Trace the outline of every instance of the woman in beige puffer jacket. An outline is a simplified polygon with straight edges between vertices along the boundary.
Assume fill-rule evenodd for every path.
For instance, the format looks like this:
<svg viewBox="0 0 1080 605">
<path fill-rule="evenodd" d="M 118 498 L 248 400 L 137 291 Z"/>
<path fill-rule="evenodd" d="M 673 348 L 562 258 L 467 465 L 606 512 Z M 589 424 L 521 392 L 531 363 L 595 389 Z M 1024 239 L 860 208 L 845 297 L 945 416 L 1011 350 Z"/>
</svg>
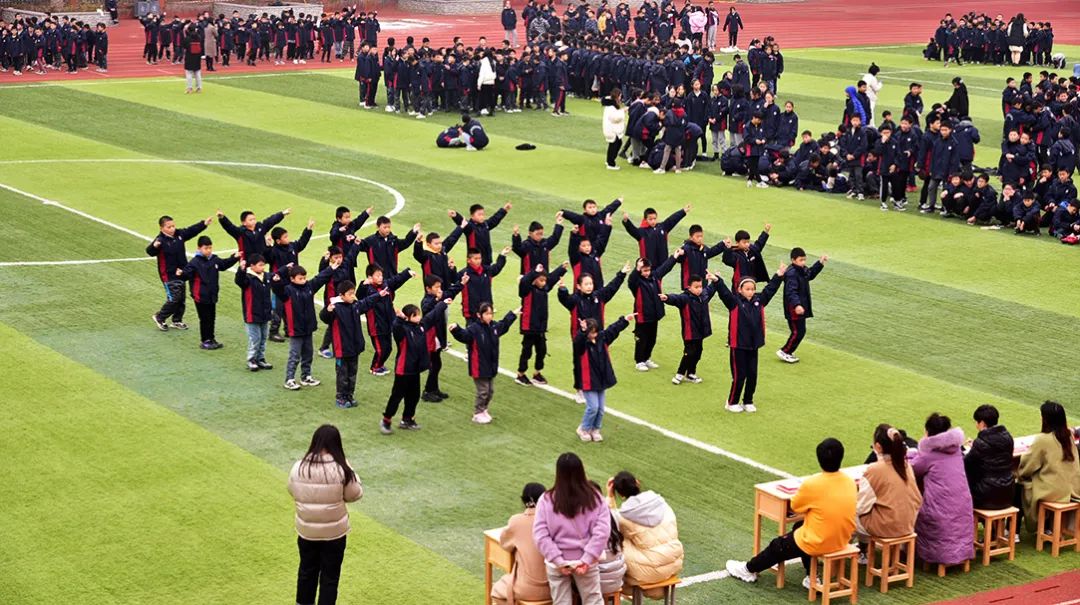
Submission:
<svg viewBox="0 0 1080 605">
<path fill-rule="evenodd" d="M 615 519 L 623 536 L 624 559 L 626 563 L 626 584 L 632 586 L 660 582 L 680 573 L 683 567 L 684 550 L 679 538 L 675 514 L 663 497 L 652 491 L 641 491 L 640 484 L 630 472 L 622 471 L 608 482 L 608 498 Z M 616 496 L 623 500 L 621 506 L 617 505 Z"/>
<path fill-rule="evenodd" d="M 320 594 L 319 604 L 333 604 L 336 600 L 340 570 L 346 546 L 346 537 L 350 530 L 347 502 L 359 501 L 363 492 L 361 482 L 345 458 L 339 430 L 331 425 L 323 425 L 315 431 L 307 453 L 291 469 L 288 484 L 288 489 L 296 504 L 295 522 L 300 560 L 297 585 L 296 603 L 300 605 L 315 605 L 317 589 Z"/>
</svg>

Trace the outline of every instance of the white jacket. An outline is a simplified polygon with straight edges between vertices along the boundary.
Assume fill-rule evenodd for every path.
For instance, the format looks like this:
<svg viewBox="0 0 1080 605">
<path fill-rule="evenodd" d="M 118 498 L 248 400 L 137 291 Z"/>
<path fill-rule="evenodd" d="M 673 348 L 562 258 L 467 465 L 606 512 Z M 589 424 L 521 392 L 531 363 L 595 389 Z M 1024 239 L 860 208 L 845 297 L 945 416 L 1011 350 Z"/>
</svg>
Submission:
<svg viewBox="0 0 1080 605">
<path fill-rule="evenodd" d="M 867 85 L 867 97 L 870 99 L 872 103 L 876 102 L 878 92 L 882 89 L 883 85 L 878 79 L 877 77 L 869 73 L 863 75 L 862 79 Z"/>
<path fill-rule="evenodd" d="M 614 107 L 613 105 L 606 105 L 604 108 L 602 122 L 603 132 L 606 142 L 611 143 L 623 136 L 626 128 L 626 113 L 624 109 Z"/>
<path fill-rule="evenodd" d="M 297 534 L 308 540 L 335 540 L 350 532 L 349 514 L 345 503 L 360 500 L 363 492 L 359 478 L 347 484 L 343 484 L 344 474 L 329 454 L 320 456 L 318 463 L 311 464 L 302 460 L 294 464 L 289 475 L 288 489 L 295 501 L 295 521 Z"/>
<path fill-rule="evenodd" d="M 627 568 L 627 581 L 632 585 L 648 584 L 658 582 L 678 574 L 683 568 L 683 545 L 679 540 L 675 514 L 663 497 L 652 491 L 646 491 L 627 499 L 613 514 L 623 535 L 624 558 Z"/>
<path fill-rule="evenodd" d="M 494 85 L 496 81 L 496 74 L 493 61 L 485 57 L 481 59 L 478 77 L 478 86 L 490 85 Z"/>
</svg>

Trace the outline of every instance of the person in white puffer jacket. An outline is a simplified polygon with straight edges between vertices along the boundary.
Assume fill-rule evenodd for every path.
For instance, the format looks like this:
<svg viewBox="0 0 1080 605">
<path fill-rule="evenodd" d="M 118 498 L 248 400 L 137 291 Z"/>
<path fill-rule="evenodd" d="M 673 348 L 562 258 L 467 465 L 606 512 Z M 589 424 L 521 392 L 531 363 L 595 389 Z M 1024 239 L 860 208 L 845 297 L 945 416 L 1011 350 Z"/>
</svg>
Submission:
<svg viewBox="0 0 1080 605">
<path fill-rule="evenodd" d="M 684 549 L 678 537 L 677 521 L 674 512 L 661 495 L 651 491 L 642 491 L 639 481 L 629 472 L 623 471 L 608 481 L 607 492 L 613 516 L 623 535 L 623 556 L 627 567 L 625 585 L 632 586 L 660 582 L 680 573 L 683 567 Z M 646 597 L 659 598 L 659 594 L 654 595 L 647 592 Z"/>
<path fill-rule="evenodd" d="M 622 138 L 626 129 L 627 108 L 623 107 L 621 103 L 621 89 L 613 88 L 609 96 L 603 98 L 601 102 L 603 108 L 602 126 L 604 137 L 608 144 L 606 159 L 606 167 L 611 170 L 620 170 L 615 161 L 622 144 Z"/>
</svg>

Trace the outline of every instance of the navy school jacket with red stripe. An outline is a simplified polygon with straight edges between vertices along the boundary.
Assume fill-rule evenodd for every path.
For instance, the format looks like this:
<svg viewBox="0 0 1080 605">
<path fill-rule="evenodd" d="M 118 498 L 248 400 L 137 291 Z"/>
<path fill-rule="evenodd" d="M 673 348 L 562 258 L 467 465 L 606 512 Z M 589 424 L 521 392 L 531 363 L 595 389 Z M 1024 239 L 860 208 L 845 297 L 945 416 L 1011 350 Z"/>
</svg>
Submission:
<svg viewBox="0 0 1080 605">
<path fill-rule="evenodd" d="M 733 247 L 723 251 L 722 262 L 726 265 L 734 268 L 732 281 L 733 287 L 737 287 L 739 281 L 745 276 L 751 276 L 757 281 L 764 281 L 769 279 L 769 274 L 761 255 L 770 234 L 763 231 L 755 242 L 751 244 L 748 250 L 744 252 Z"/>
<path fill-rule="evenodd" d="M 505 257 L 500 254 L 494 264 L 483 264 L 478 267 L 468 266 L 458 273 L 456 282 L 460 282 L 465 275 L 469 275 L 469 281 L 464 286 L 461 299 L 463 316 L 468 320 L 476 317 L 481 303 L 488 302 L 493 302 L 492 293 L 492 279 L 499 274 L 505 265 Z"/>
<path fill-rule="evenodd" d="M 366 311 L 376 304 L 380 297 L 380 293 L 374 293 L 363 299 L 358 299 L 353 303 L 345 303 L 338 297 L 334 297 L 330 302 L 333 306 L 333 311 L 328 310 L 329 304 L 320 310 L 319 316 L 322 321 L 327 324 L 330 331 L 334 354 L 336 358 L 350 357 L 357 356 L 365 350 L 363 330 L 361 324 L 361 318 Z"/>
<path fill-rule="evenodd" d="M 502 320 L 488 324 L 478 321 L 473 322 L 466 327 L 455 326 L 451 332 L 455 339 L 468 346 L 468 363 L 469 375 L 473 378 L 492 378 L 498 373 L 499 353 L 499 338 L 508 332 L 515 319 L 515 315 L 511 311 Z"/>
<path fill-rule="evenodd" d="M 291 242 L 286 246 L 275 244 L 266 250 L 266 259 L 270 266 L 271 272 L 276 272 L 282 267 L 292 263 L 297 265 L 299 254 L 307 247 L 313 232 L 309 229 L 305 228 L 298 240 Z"/>
<path fill-rule="evenodd" d="M 570 311 L 571 331 L 571 337 L 579 331 L 579 321 L 586 319 L 596 319 L 602 328 L 604 324 L 604 307 L 614 297 L 627 275 L 620 270 L 611 282 L 587 295 L 576 290 L 571 295 L 565 287 L 560 288 L 557 295 L 560 303 Z"/>
<path fill-rule="evenodd" d="M 592 247 L 592 252 L 588 255 L 582 255 L 577 242 L 570 248 L 569 257 L 573 271 L 574 283 L 576 283 L 581 274 L 588 274 L 593 276 L 595 284 L 603 284 L 603 276 L 601 258 L 606 249 L 609 234 L 598 233 L 596 237 L 590 240 Z"/>
<path fill-rule="evenodd" d="M 268 270 L 259 277 L 250 270 L 237 270 L 234 282 L 241 288 L 241 303 L 243 322 L 248 323 L 264 323 L 271 321 L 271 274 Z"/>
<path fill-rule="evenodd" d="M 341 294 L 340 289 L 340 284 L 346 280 L 355 282 L 355 267 L 353 263 L 350 259 L 346 258 L 332 273 L 331 278 L 323 289 L 323 302 L 324 306 L 330 304 L 331 299 Z M 328 268 L 329 264 L 328 258 L 324 257 L 319 260 L 318 271 L 320 272 Z"/>
<path fill-rule="evenodd" d="M 563 217 L 577 227 L 570 234 L 570 249 L 572 255 L 577 249 L 578 238 L 584 236 L 591 240 L 595 248 L 597 238 L 603 235 L 606 240 L 612 228 L 604 223 L 605 219 L 609 214 L 613 214 L 622 204 L 622 200 L 616 199 L 604 208 L 598 210 L 596 214 L 589 215 L 568 210 L 563 210 Z"/>
<path fill-rule="evenodd" d="M 266 235 L 270 230 L 284 219 L 284 214 L 279 212 L 271 215 L 261 222 L 257 222 L 253 230 L 242 226 L 236 226 L 225 216 L 220 216 L 219 221 L 224 230 L 237 241 L 238 249 L 242 256 L 247 258 L 256 253 L 265 255 L 266 249 Z"/>
<path fill-rule="evenodd" d="M 240 260 L 235 256 L 223 259 L 213 254 L 208 258 L 196 253 L 183 270 L 183 279 L 189 281 L 192 300 L 196 303 L 203 304 L 217 304 L 219 292 L 219 272 L 227 270 Z"/>
<path fill-rule="evenodd" d="M 424 315 L 419 323 L 412 323 L 396 317 L 392 327 L 392 334 L 398 348 L 394 366 L 395 375 L 409 375 L 418 374 L 430 368 L 430 355 L 426 333 L 441 318 L 445 318 L 446 305 L 443 301 L 439 301 L 428 311 Z"/>
<path fill-rule="evenodd" d="M 466 221 L 466 225 L 463 230 L 469 248 L 477 248 L 481 253 L 482 264 L 487 265 L 492 264 L 492 249 L 490 241 L 490 231 L 496 227 L 505 217 L 508 211 L 500 207 L 493 215 L 482 222 L 476 222 L 470 219 Z M 450 217 L 455 224 L 460 223 L 460 218 Z M 460 214 L 455 214 L 455 217 L 460 217 Z"/>
<path fill-rule="evenodd" d="M 765 345 L 765 308 L 781 286 L 782 276 L 774 275 L 764 289 L 748 300 L 741 295 L 733 292 L 721 281 L 715 282 L 718 295 L 729 311 L 728 346 L 733 349 L 755 350 Z"/>
<path fill-rule="evenodd" d="M 634 296 L 634 310 L 636 314 L 635 321 L 639 323 L 646 323 L 661 320 L 665 314 L 665 308 L 659 297 L 661 290 L 661 279 L 675 266 L 675 257 L 670 257 L 658 266 L 653 266 L 649 278 L 644 278 L 639 271 L 633 270 L 628 277 L 627 286 Z"/>
<path fill-rule="evenodd" d="M 695 275 L 704 279 L 708 268 L 708 260 L 725 252 L 728 248 L 722 241 L 711 247 L 703 245 L 699 246 L 688 240 L 681 246 L 685 253 L 676 260 L 681 266 L 681 287 L 686 288 L 689 284 L 689 278 Z"/>
<path fill-rule="evenodd" d="M 793 265 L 789 266 L 784 275 L 784 310 L 785 318 L 789 320 L 813 317 L 810 286 L 809 282 L 813 280 L 825 266 L 818 260 L 810 268 Z M 794 311 L 795 307 L 800 305 L 804 308 L 804 312 L 801 316 L 797 316 Z"/>
<path fill-rule="evenodd" d="M 366 311 L 367 328 L 369 335 L 374 336 L 384 335 L 390 333 L 395 315 L 393 306 L 394 294 L 411 276 L 408 268 L 384 280 L 380 286 L 369 284 L 358 284 L 357 289 L 357 297 L 366 297 L 382 289 L 389 289 L 390 295 L 383 297 L 372 307 Z"/>
<path fill-rule="evenodd" d="M 686 214 L 684 210 L 680 209 L 664 220 L 651 227 L 645 226 L 645 224 L 635 225 L 628 218 L 622 221 L 625 229 L 633 238 L 639 242 L 639 255 L 649 260 L 654 267 L 659 266 L 669 256 L 668 245 L 668 237 L 670 232 Z"/>
<path fill-rule="evenodd" d="M 527 333 L 542 334 L 547 332 L 549 312 L 548 295 L 567 270 L 561 266 L 548 273 L 547 280 L 544 288 L 536 287 L 533 282 L 539 274 L 535 271 L 531 271 L 520 277 L 519 285 L 519 295 L 521 299 L 521 308 L 520 329 L 522 334 Z"/>
<path fill-rule="evenodd" d="M 351 254 L 353 246 L 355 246 L 355 232 L 369 219 L 369 215 L 365 209 L 347 225 L 343 225 L 339 222 L 335 221 L 329 232 L 329 239 L 332 244 L 342 249 L 344 255 L 347 257 Z M 353 235 L 353 239 L 348 237 Z"/>
<path fill-rule="evenodd" d="M 392 233 L 385 237 L 375 233 L 356 242 L 349 254 L 354 261 L 361 251 L 365 253 L 369 264 L 376 264 L 383 269 L 384 273 L 389 274 L 398 273 L 398 254 L 411 246 L 416 239 L 417 231 L 411 231 L 401 238 Z"/>
<path fill-rule="evenodd" d="M 668 294 L 665 304 L 679 308 L 681 323 L 681 335 L 684 341 L 697 340 L 702 340 L 712 335 L 711 319 L 708 305 L 716 290 L 716 286 L 710 283 L 705 285 L 701 295 L 696 296 L 687 291 L 680 294 Z"/>
<path fill-rule="evenodd" d="M 573 340 L 574 365 L 574 388 L 583 391 L 602 391 L 612 387 L 617 383 L 609 352 L 609 346 L 629 324 L 625 318 L 621 317 L 600 332 L 595 342 L 589 342 L 585 332 L 579 329 Z"/>
<path fill-rule="evenodd" d="M 441 314 L 425 329 L 427 341 L 428 351 L 432 353 L 445 347 L 448 343 L 446 313 Z M 438 303 L 447 298 L 454 298 L 461 292 L 462 286 L 459 282 L 450 285 L 443 290 L 443 296 L 439 299 L 426 293 L 421 302 L 421 310 L 426 316 Z"/>
<path fill-rule="evenodd" d="M 460 226 L 454 229 L 443 241 L 442 252 L 436 253 L 426 248 L 424 242 L 417 238 L 413 245 L 413 256 L 421 264 L 423 276 L 434 275 L 441 279 L 445 288 L 456 280 L 456 273 L 450 268 L 448 255 L 462 234 Z"/>
<path fill-rule="evenodd" d="M 520 272 L 523 276 L 540 264 L 547 268 L 550 264 L 550 253 L 558 244 L 561 238 L 563 230 L 562 225 L 556 224 L 551 236 L 535 241 L 530 237 L 522 238 L 520 234 L 512 234 L 512 251 L 521 258 Z"/>
<path fill-rule="evenodd" d="M 180 279 L 176 274 L 176 269 L 183 269 L 188 263 L 185 247 L 185 242 L 192 239 L 206 228 L 206 224 L 201 221 L 191 226 L 181 229 L 177 229 L 171 237 L 161 233 L 150 242 L 146 249 L 148 256 L 157 257 L 158 273 L 163 283 Z M 154 242 L 161 242 L 159 247 L 154 247 Z"/>
<path fill-rule="evenodd" d="M 320 289 L 331 279 L 332 271 L 329 267 L 302 285 L 292 284 L 287 275 L 288 269 L 283 267 L 276 273 L 281 279 L 271 281 L 271 287 L 282 303 L 281 313 L 286 335 L 290 337 L 308 336 L 314 333 L 317 327 L 317 319 L 314 302 L 314 295 Z"/>
</svg>

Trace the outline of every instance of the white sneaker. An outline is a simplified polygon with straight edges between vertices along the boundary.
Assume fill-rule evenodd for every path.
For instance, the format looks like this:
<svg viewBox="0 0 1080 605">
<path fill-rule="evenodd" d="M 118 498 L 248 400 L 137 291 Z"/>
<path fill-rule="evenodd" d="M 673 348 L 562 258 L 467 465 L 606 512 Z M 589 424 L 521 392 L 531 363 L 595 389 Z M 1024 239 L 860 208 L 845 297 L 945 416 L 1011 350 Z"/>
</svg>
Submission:
<svg viewBox="0 0 1080 605">
<path fill-rule="evenodd" d="M 657 168 L 659 169 L 653 170 L 654 174 L 665 174 L 666 172 L 666 170 L 662 168 Z"/>
<path fill-rule="evenodd" d="M 395 109 L 393 106 L 387 105 L 385 108 L 385 112 L 392 113 L 396 110 Z"/>
<path fill-rule="evenodd" d="M 861 194 L 861 193 L 857 195 L 857 200 L 860 201 L 864 201 L 865 199 L 865 198 L 864 194 Z"/>
<path fill-rule="evenodd" d="M 868 558 L 866 554 L 867 553 L 860 553 L 858 559 L 858 565 L 865 566 L 868 564 Z"/>
<path fill-rule="evenodd" d="M 782 350 L 776 350 L 776 354 L 778 358 L 787 363 L 794 363 L 793 357 Z"/>
<path fill-rule="evenodd" d="M 749 188 L 753 187 L 754 185 L 752 181 L 748 180 L 746 182 L 746 187 Z"/>
<path fill-rule="evenodd" d="M 744 410 L 742 404 L 735 403 L 737 404 L 726 404 L 725 407 L 726 410 L 733 413 L 742 413 Z"/>
<path fill-rule="evenodd" d="M 635 367 L 637 371 L 645 372 L 649 371 L 649 368 L 647 364 L 643 362 L 635 364 Z"/>
<path fill-rule="evenodd" d="M 647 367 L 651 369 L 656 369 L 660 367 L 659 365 L 654 362 L 650 359 L 648 359 L 644 362 Z"/>
<path fill-rule="evenodd" d="M 289 379 L 283 385 L 285 389 L 292 390 L 298 390 L 302 387 L 293 379 Z"/>
<path fill-rule="evenodd" d="M 417 112 L 413 111 L 409 110 L 411 111 L 408 111 L 408 115 L 412 116 L 416 116 L 417 114 Z"/>
<path fill-rule="evenodd" d="M 768 183 L 764 182 L 760 182 L 755 185 L 759 188 L 767 188 L 769 187 Z"/>
<path fill-rule="evenodd" d="M 308 375 L 303 377 L 300 382 L 301 385 L 306 386 L 319 386 L 322 382 L 312 376 Z"/>
<path fill-rule="evenodd" d="M 601 442 L 604 440 L 603 437 L 598 429 L 593 429 L 590 433 L 591 438 L 593 442 Z"/>
<path fill-rule="evenodd" d="M 299 60 L 295 59 L 294 58 L 293 63 L 294 65 L 298 65 L 299 64 Z"/>
<path fill-rule="evenodd" d="M 491 422 L 491 418 L 483 413 L 478 413 L 473 415 L 472 422 L 479 424 L 488 424 Z"/>
<path fill-rule="evenodd" d="M 478 151 L 476 150 L 478 149 L 470 144 L 468 145 L 466 145 L 465 150 L 468 151 Z"/>
<path fill-rule="evenodd" d="M 426 119 L 427 116 L 424 114 L 420 113 L 416 115 L 417 120 L 418 119 Z"/>
<path fill-rule="evenodd" d="M 748 571 L 746 563 L 729 559 L 724 567 L 731 576 L 748 583 L 752 583 L 757 581 L 757 575 Z"/>
<path fill-rule="evenodd" d="M 689 374 L 686 376 L 686 380 L 692 383 L 697 384 L 703 382 L 703 379 L 695 374 Z"/>
<path fill-rule="evenodd" d="M 620 170 L 620 167 L 616 165 L 609 165 L 605 164 L 605 167 L 609 170 L 616 170 L 614 171 Z"/>
<path fill-rule="evenodd" d="M 805 576 L 802 582 L 802 585 L 805 589 L 809 590 L 811 585 L 811 581 L 809 576 Z"/>
<path fill-rule="evenodd" d="M 488 110 L 486 109 L 482 109 L 480 113 L 481 116 L 488 116 L 489 114 Z"/>
<path fill-rule="evenodd" d="M 592 442 L 592 436 L 590 432 L 584 430 L 580 427 L 576 428 L 576 433 L 580 440 L 584 442 Z"/>
<path fill-rule="evenodd" d="M 744 411 L 748 413 L 754 413 L 758 410 L 757 409 L 755 405 L 751 403 L 752 404 L 745 404 L 742 406 Z"/>
<path fill-rule="evenodd" d="M 685 377 L 681 374 L 677 374 L 672 378 L 671 382 L 676 385 L 677 385 L 681 384 Z"/>
</svg>

